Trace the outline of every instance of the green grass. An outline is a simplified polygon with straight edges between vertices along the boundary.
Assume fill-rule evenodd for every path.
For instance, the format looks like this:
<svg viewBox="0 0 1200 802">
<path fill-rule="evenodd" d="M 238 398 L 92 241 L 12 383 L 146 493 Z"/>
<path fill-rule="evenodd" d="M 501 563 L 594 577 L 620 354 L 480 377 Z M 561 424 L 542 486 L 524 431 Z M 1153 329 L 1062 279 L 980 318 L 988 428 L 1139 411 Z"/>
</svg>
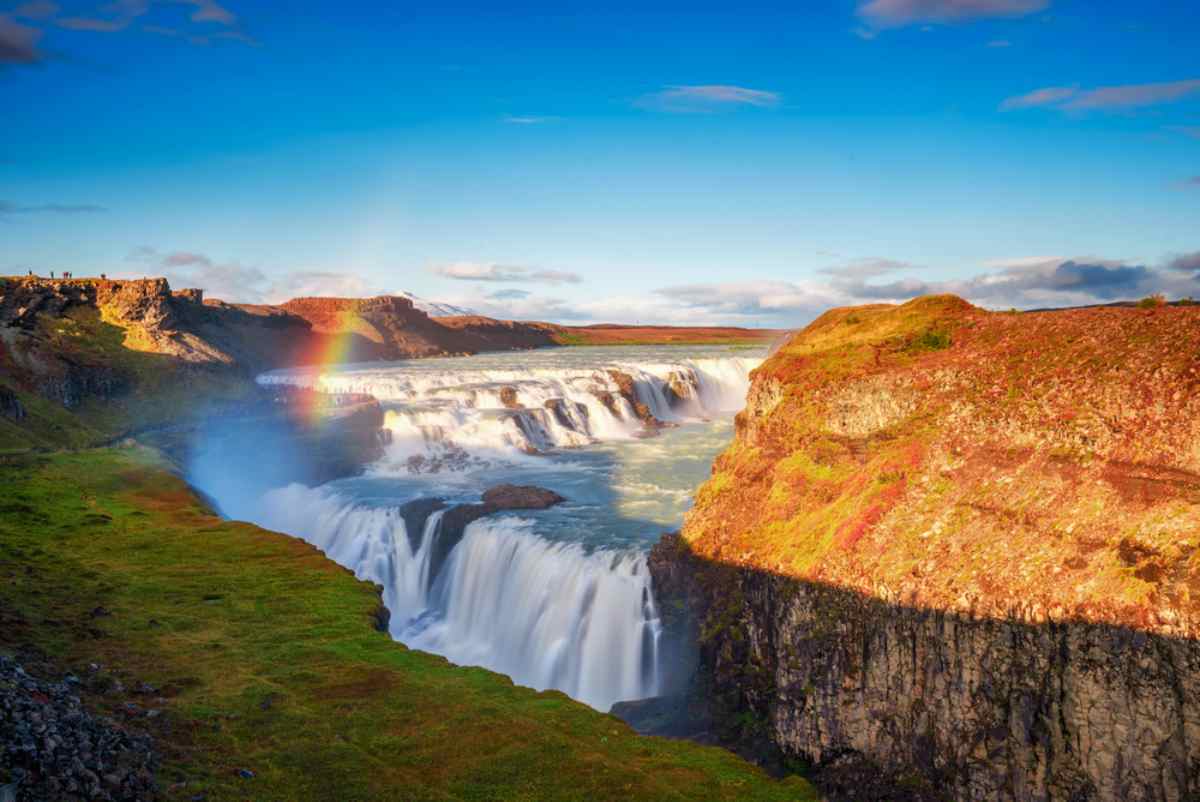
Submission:
<svg viewBox="0 0 1200 802">
<path fill-rule="evenodd" d="M 133 680 L 173 689 L 157 732 L 168 758 L 160 776 L 168 798 L 186 799 L 203 790 L 209 800 L 367 800 L 803 800 L 816 798 L 810 786 L 797 777 L 776 782 L 725 750 L 637 735 L 621 722 L 553 692 L 535 693 L 486 670 L 454 667 L 441 658 L 406 649 L 370 626 L 379 594 L 299 540 L 212 516 L 151 451 L 131 449 L 0 457 L 0 648 L 41 650 L 65 670 L 99 662 Z M 101 605 L 113 615 L 93 620 L 88 613 Z M 122 700 L 105 697 L 87 700 L 102 708 Z M 250 781 L 236 776 L 242 766 L 257 773 Z M 188 778 L 186 788 L 169 787 L 179 776 Z"/>
</svg>

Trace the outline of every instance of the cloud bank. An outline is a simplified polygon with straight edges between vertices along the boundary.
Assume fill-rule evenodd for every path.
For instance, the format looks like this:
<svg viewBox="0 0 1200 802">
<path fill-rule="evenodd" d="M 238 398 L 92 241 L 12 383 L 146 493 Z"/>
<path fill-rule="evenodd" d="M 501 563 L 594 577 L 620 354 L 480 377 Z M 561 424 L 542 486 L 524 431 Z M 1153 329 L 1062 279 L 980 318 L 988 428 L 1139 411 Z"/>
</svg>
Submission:
<svg viewBox="0 0 1200 802">
<path fill-rule="evenodd" d="M 921 277 L 921 267 L 886 258 L 858 259 L 820 269 L 812 277 L 795 280 L 757 280 L 669 285 L 642 294 L 570 299 L 553 295 L 557 282 L 544 282 L 546 290 L 509 286 L 512 281 L 528 281 L 537 271 L 489 264 L 457 263 L 438 270 L 438 274 L 458 273 L 466 292 L 438 300 L 501 319 L 538 320 L 576 324 L 604 322 L 651 325 L 738 325 L 752 327 L 799 328 L 831 307 L 873 303 L 900 303 L 921 295 L 953 293 L 988 309 L 1024 309 L 1102 304 L 1162 293 L 1169 298 L 1200 297 L 1200 251 L 1173 254 L 1157 265 L 1094 257 L 1030 257 L 990 262 L 973 277 L 932 281 Z M 165 275 L 175 287 L 198 286 L 210 296 L 238 302 L 278 303 L 294 297 L 315 296 L 362 297 L 395 293 L 409 288 L 386 287 L 367 277 L 329 271 L 298 271 L 271 277 L 258 268 L 233 261 L 218 261 L 203 253 L 139 248 L 128 259 L 145 266 L 144 275 Z"/>
</svg>

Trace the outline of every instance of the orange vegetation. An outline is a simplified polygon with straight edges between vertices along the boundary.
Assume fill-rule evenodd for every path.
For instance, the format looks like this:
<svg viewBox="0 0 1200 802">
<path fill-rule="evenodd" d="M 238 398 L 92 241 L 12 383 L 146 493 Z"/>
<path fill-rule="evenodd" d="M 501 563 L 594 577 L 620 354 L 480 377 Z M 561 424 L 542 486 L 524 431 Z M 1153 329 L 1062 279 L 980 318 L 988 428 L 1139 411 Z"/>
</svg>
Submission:
<svg viewBox="0 0 1200 802">
<path fill-rule="evenodd" d="M 792 338 L 756 371 L 746 411 L 739 416 L 735 443 L 717 461 L 682 534 L 700 555 L 854 589 L 895 602 L 1031 620 L 1097 619 L 1175 634 L 1195 634 L 1200 617 L 1200 307 L 1095 308 L 1025 313 L 989 313 L 952 296 L 920 298 L 900 306 L 879 305 L 831 310 Z"/>
</svg>

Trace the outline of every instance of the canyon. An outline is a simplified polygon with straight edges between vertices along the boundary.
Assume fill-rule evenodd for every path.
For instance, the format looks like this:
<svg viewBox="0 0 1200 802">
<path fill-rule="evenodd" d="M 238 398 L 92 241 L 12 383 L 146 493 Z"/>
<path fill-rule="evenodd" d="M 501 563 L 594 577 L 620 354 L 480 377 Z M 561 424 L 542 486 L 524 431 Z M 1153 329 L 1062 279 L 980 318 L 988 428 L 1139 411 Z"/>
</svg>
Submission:
<svg viewBox="0 0 1200 802">
<path fill-rule="evenodd" d="M 533 688 L 554 688 L 655 731 L 721 743 L 778 770 L 812 779 L 833 800 L 1187 800 L 1200 794 L 1200 542 L 1200 307 L 1159 303 L 1022 313 L 985 311 L 951 295 L 831 310 L 766 354 L 774 332 L 650 327 L 569 327 L 468 316 L 430 317 L 405 298 L 300 298 L 276 307 L 227 304 L 155 279 L 125 282 L 5 279 L 0 291 L 0 449 L 15 455 L 8 481 L 30 500 L 43 491 L 23 477 L 61 469 L 83 488 L 88 460 L 108 461 L 149 487 L 166 475 L 126 450 L 150 444 L 204 496 L 171 514 L 184 539 L 192 521 L 236 540 L 244 531 L 215 524 L 214 509 L 314 545 L 373 589 L 372 626 L 411 646 L 500 671 Z M 11 511 L 36 529 L 37 507 L 21 500 Z M 717 352 L 669 350 L 679 342 L 722 344 Z M 151 513 L 168 502 L 145 489 L 138 504 Z M 773 798 L 780 786 L 753 784 L 749 797 Z M 30 456 L 100 446 L 81 457 Z M 618 344 L 623 350 L 548 346 Z M 741 408 L 731 428 L 720 415 Z"/>
</svg>

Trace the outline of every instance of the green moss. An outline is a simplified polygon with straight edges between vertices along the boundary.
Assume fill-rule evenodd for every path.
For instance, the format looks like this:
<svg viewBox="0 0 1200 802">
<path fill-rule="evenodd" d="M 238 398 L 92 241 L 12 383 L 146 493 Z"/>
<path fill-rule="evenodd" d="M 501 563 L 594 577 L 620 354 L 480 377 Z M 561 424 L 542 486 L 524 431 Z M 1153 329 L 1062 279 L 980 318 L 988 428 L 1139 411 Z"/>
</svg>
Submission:
<svg viewBox="0 0 1200 802">
<path fill-rule="evenodd" d="M 943 331 L 931 330 L 927 330 L 914 340 L 908 349 L 912 351 L 934 351 L 943 350 L 950 347 L 951 343 L 951 338 L 949 333 Z"/>
<path fill-rule="evenodd" d="M 555 692 L 537 693 L 482 669 L 456 668 L 441 658 L 406 649 L 370 627 L 379 593 L 299 540 L 213 517 L 183 483 L 150 453 L 140 450 L 103 451 L 0 458 L 0 607 L 5 616 L 0 648 L 34 647 L 67 668 L 98 662 L 134 680 L 174 689 L 157 734 L 166 752 L 165 786 L 182 774 L 190 783 L 167 796 L 186 799 L 203 790 L 209 800 L 239 799 L 572 800 L 639 799 L 814 800 L 811 788 L 798 778 L 776 783 L 729 752 L 682 742 L 636 736 L 626 725 Z M 102 708 L 124 700 L 106 697 L 88 699 Z M 113 614 L 96 620 L 88 613 L 100 605 Z M 239 766 L 255 771 L 253 781 L 236 777 Z"/>
</svg>

